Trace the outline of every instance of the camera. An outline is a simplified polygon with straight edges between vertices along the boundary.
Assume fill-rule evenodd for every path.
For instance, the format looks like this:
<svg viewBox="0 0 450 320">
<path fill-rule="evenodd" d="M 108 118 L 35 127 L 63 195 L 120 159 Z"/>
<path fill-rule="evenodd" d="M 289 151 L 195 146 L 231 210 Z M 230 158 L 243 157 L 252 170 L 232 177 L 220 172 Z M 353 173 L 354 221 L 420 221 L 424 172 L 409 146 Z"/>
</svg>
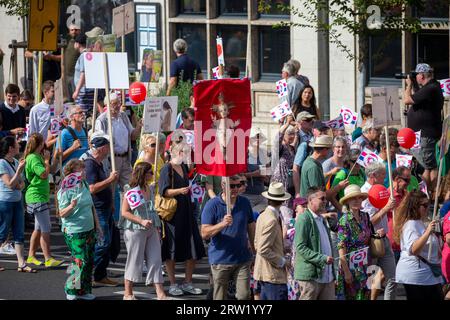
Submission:
<svg viewBox="0 0 450 320">
<path fill-rule="evenodd" d="M 394 75 L 395 79 L 405 79 L 405 81 L 408 77 L 414 81 L 415 81 L 415 78 L 418 73 L 414 71 L 409 72 L 411 73 L 397 73 Z"/>
</svg>

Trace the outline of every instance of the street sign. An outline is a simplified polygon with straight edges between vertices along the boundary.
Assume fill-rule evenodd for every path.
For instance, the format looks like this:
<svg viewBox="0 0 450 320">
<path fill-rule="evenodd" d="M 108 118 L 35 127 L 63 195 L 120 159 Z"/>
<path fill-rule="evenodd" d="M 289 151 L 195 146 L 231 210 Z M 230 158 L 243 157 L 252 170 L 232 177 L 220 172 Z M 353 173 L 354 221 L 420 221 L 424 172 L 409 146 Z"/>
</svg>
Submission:
<svg viewBox="0 0 450 320">
<path fill-rule="evenodd" d="M 381 88 L 371 88 L 372 102 L 372 111 L 374 123 L 375 127 L 380 127 L 388 125 L 390 126 L 395 125 L 400 125 L 400 105 L 399 101 L 398 88 L 392 87 L 385 87 Z"/>
<path fill-rule="evenodd" d="M 135 31 L 135 9 L 134 2 L 129 2 L 124 5 L 113 9 L 113 26 L 114 32 L 118 38 Z"/>
<path fill-rule="evenodd" d="M 33 51 L 53 51 L 57 50 L 58 30 L 59 20 L 58 22 L 60 0 L 30 0 L 30 14 L 29 19 L 28 42 L 28 50 Z"/>
</svg>

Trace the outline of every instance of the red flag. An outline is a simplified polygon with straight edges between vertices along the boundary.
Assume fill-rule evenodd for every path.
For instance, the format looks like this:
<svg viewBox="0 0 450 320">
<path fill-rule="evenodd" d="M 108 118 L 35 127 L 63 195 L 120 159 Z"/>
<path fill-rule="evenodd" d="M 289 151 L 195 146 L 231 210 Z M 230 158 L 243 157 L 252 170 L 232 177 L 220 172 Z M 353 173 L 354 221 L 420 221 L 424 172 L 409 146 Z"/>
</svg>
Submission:
<svg viewBox="0 0 450 320">
<path fill-rule="evenodd" d="M 230 176 L 247 171 L 247 153 L 252 122 L 251 99 L 250 81 L 246 79 L 224 79 L 216 80 L 201 81 L 194 86 L 195 108 L 195 142 L 196 148 L 195 161 L 199 175 Z"/>
</svg>

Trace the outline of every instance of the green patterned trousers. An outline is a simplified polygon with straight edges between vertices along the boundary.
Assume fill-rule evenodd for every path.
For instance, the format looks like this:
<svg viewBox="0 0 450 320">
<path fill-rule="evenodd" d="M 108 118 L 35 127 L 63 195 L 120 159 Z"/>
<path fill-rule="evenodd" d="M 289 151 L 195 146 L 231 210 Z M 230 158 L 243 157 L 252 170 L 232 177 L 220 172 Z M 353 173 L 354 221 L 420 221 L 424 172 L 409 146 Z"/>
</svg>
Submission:
<svg viewBox="0 0 450 320">
<path fill-rule="evenodd" d="M 65 289 L 66 294 L 79 296 L 92 293 L 92 274 L 94 262 L 94 252 L 96 240 L 94 229 L 87 232 L 71 234 L 64 233 L 65 241 L 71 252 L 72 259 L 71 264 L 68 268 L 67 273 L 70 275 L 66 282 Z"/>
</svg>

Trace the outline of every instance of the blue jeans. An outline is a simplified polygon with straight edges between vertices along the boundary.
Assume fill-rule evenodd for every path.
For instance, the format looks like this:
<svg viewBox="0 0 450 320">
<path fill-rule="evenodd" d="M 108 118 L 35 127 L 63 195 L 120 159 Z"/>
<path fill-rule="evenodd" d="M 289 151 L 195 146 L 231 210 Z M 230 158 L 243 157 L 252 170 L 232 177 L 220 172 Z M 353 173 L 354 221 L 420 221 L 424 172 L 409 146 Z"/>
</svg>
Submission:
<svg viewBox="0 0 450 320">
<path fill-rule="evenodd" d="M 24 213 L 22 201 L 14 202 L 10 202 L 0 201 L 0 244 L 6 241 L 11 227 L 15 244 L 24 244 Z"/>
<path fill-rule="evenodd" d="M 112 235 L 112 231 L 113 219 L 111 210 L 105 211 L 100 210 L 96 210 L 99 221 L 99 223 L 103 233 L 103 238 L 99 239 L 98 240 L 95 245 L 94 268 L 94 281 L 99 281 L 107 277 L 107 268 L 109 264 L 110 258 L 110 248 Z"/>
<path fill-rule="evenodd" d="M 260 293 L 261 300 L 288 300 L 288 292 L 287 285 L 285 284 L 276 284 L 265 282 L 259 281 L 259 282 L 261 286 L 261 295 Z"/>
</svg>

